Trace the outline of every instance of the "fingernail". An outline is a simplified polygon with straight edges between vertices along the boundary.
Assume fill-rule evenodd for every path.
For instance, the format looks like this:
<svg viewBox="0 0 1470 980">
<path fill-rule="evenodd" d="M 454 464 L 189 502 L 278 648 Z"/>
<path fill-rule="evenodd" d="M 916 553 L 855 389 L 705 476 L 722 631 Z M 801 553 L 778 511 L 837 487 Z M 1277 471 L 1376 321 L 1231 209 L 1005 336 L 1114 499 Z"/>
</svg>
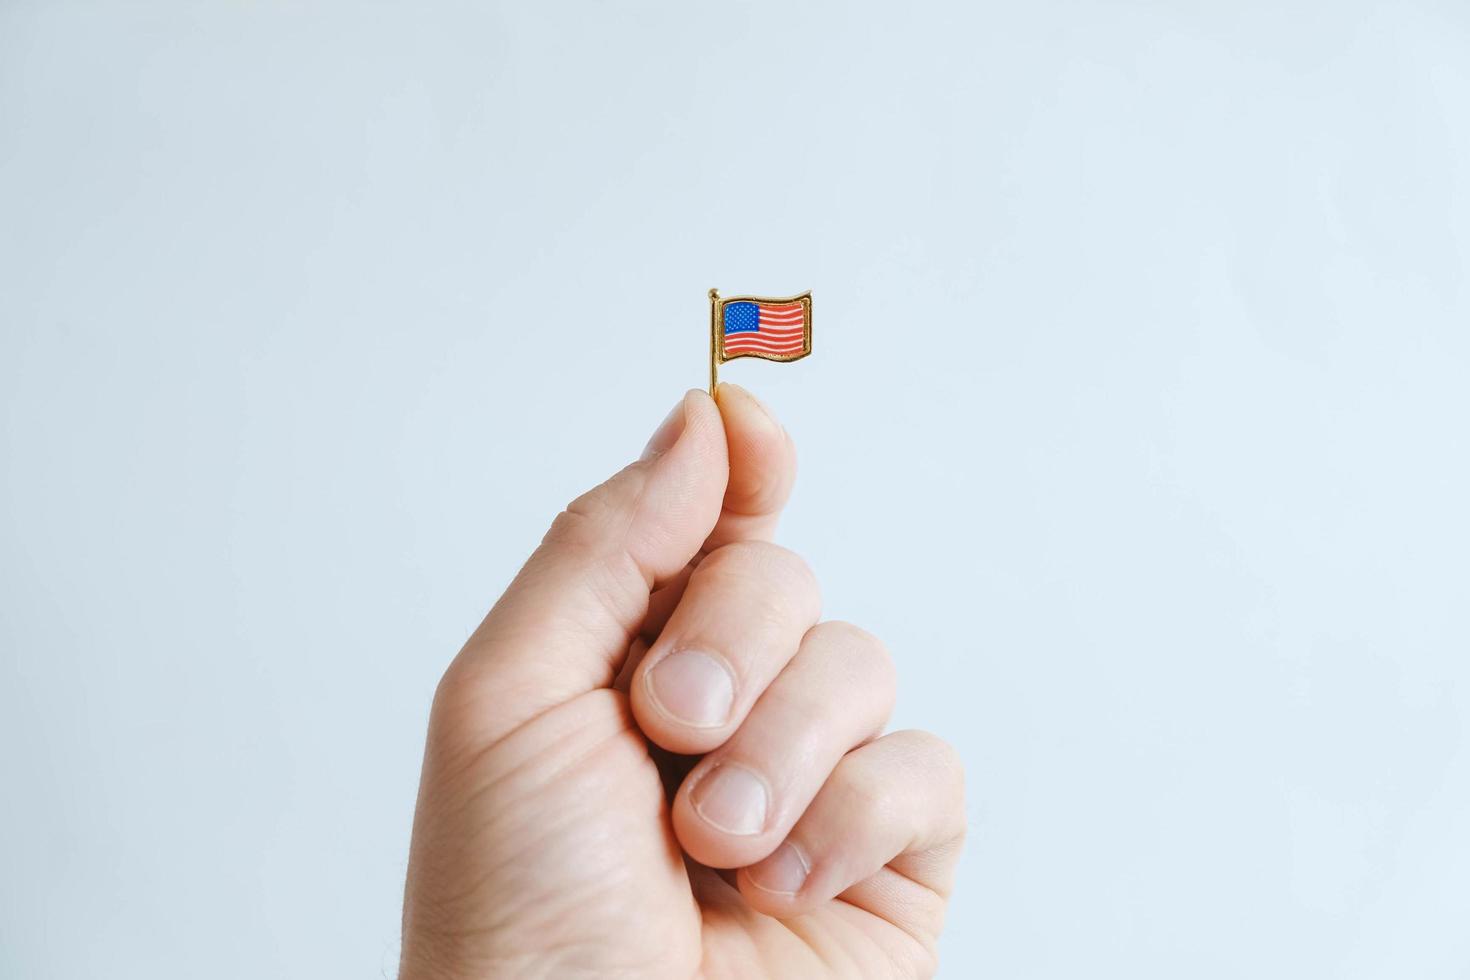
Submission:
<svg viewBox="0 0 1470 980">
<path fill-rule="evenodd" d="M 778 849 L 764 860 L 749 869 L 747 873 L 751 882 L 763 890 L 781 894 L 793 895 L 800 891 L 810 872 L 808 864 L 797 848 L 789 842 L 783 842 Z"/>
<path fill-rule="evenodd" d="M 645 461 L 652 459 L 668 451 L 678 440 L 685 426 L 685 400 L 681 399 L 668 414 L 648 442 L 640 458 Z"/>
<path fill-rule="evenodd" d="M 765 825 L 767 806 L 767 791 L 761 779 L 749 770 L 737 765 L 725 764 L 717 767 L 696 785 L 691 796 L 691 801 L 696 812 L 707 822 L 718 829 L 734 835 L 747 836 L 759 833 Z"/>
<path fill-rule="evenodd" d="M 701 651 L 689 649 L 676 651 L 663 658 L 646 675 L 649 695 L 667 715 L 687 725 L 704 728 L 716 727 L 724 724 L 728 719 L 734 695 L 734 684 L 730 672 L 718 658 Z"/>
</svg>

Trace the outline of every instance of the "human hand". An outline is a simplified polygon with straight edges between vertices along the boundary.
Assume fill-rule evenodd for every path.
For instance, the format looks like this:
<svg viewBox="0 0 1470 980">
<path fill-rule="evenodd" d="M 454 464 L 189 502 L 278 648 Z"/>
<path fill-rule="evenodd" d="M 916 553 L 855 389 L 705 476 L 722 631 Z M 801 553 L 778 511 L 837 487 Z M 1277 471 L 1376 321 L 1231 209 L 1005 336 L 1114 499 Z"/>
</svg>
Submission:
<svg viewBox="0 0 1470 980">
<path fill-rule="evenodd" d="M 880 737 L 894 698 L 893 666 L 879 641 L 847 623 L 818 623 L 818 587 L 803 561 L 769 541 L 795 477 L 794 447 L 784 431 L 744 389 L 722 384 L 718 405 L 701 391 L 688 393 L 651 440 L 643 458 L 570 505 L 444 675 L 433 702 L 404 900 L 403 979 L 507 977 L 877 977 L 929 975 L 964 831 L 961 768 L 954 751 L 931 734 L 903 731 Z"/>
</svg>

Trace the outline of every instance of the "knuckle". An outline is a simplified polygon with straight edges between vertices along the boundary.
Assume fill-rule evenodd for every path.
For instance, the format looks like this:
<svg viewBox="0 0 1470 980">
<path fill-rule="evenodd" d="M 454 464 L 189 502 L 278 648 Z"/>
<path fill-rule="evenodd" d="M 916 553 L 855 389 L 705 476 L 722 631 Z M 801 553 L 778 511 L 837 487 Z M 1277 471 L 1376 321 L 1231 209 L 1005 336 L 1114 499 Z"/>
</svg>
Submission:
<svg viewBox="0 0 1470 980">
<path fill-rule="evenodd" d="M 643 486 L 644 476 L 634 464 L 573 500 L 558 514 L 544 538 L 544 543 L 573 548 L 594 548 L 614 529 L 624 523 Z"/>
<path fill-rule="evenodd" d="M 791 550 L 771 542 L 758 540 L 742 540 L 724 545 L 711 552 L 700 565 L 701 569 L 717 572 L 727 570 L 742 574 L 752 571 L 774 571 L 778 574 L 802 575 L 812 577 L 810 570 L 803 559 Z"/>
<path fill-rule="evenodd" d="M 858 756 L 850 756 L 840 768 L 841 778 L 840 784 L 844 798 L 844 812 L 861 813 L 880 823 L 894 810 L 894 786 L 881 767 L 869 764 Z"/>
<path fill-rule="evenodd" d="M 695 570 L 694 576 L 706 580 L 753 580 L 761 582 L 771 594 L 799 596 L 810 605 L 819 605 L 819 588 L 814 574 L 804 559 L 791 550 L 770 542 L 754 540 L 745 540 L 724 545 L 709 553 Z"/>
<path fill-rule="evenodd" d="M 463 666 L 463 661 L 455 660 L 444 673 L 436 686 L 431 705 L 427 735 L 426 754 L 442 765 L 448 760 L 474 755 L 491 740 L 485 731 L 484 699 L 478 678 Z"/>
<path fill-rule="evenodd" d="M 894 738 L 902 738 L 909 750 L 915 755 L 928 761 L 932 764 L 944 767 L 957 767 L 959 763 L 958 753 L 952 744 L 934 733 L 918 729 L 908 729 L 894 733 Z"/>
<path fill-rule="evenodd" d="M 811 635 L 823 642 L 829 642 L 835 645 L 854 647 L 874 645 L 881 647 L 881 641 L 864 629 L 848 622 L 839 620 L 828 620 L 812 628 Z"/>
<path fill-rule="evenodd" d="M 957 749 L 946 740 L 930 732 L 914 729 L 897 732 L 888 737 L 901 741 L 915 769 L 929 774 L 933 781 L 955 799 L 963 799 L 964 781 L 963 762 Z"/>
<path fill-rule="evenodd" d="M 873 634 L 851 623 L 833 620 L 820 623 L 808 633 L 814 641 L 843 651 L 846 656 L 862 658 L 865 664 L 892 671 L 892 658 L 885 644 Z"/>
<path fill-rule="evenodd" d="M 577 550 L 593 547 L 600 537 L 602 528 L 607 518 L 606 505 L 598 501 L 595 491 L 573 501 L 555 517 L 544 539 L 544 543 L 562 548 Z"/>
<path fill-rule="evenodd" d="M 827 621 L 812 628 L 808 634 L 808 640 L 814 648 L 826 651 L 828 655 L 840 660 L 854 678 L 870 690 L 882 690 L 891 701 L 896 691 L 897 681 L 896 666 L 887 647 L 878 637 L 859 627 L 845 621 Z"/>
</svg>

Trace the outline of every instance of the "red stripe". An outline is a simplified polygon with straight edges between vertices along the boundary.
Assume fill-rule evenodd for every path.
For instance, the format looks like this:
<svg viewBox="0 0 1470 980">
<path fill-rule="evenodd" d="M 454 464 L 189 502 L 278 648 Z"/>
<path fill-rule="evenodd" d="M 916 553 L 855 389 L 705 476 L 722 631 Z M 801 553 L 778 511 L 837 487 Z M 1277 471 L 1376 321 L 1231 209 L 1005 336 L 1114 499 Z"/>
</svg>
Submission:
<svg viewBox="0 0 1470 980">
<path fill-rule="evenodd" d="M 771 344 L 780 345 L 805 342 L 805 335 L 801 333 L 786 335 L 771 335 L 763 332 L 758 334 L 752 333 L 745 333 L 726 336 L 726 344 L 749 340 L 757 341 Z"/>
<path fill-rule="evenodd" d="M 779 337 L 786 337 L 798 335 L 803 335 L 805 331 L 804 327 L 784 328 L 769 327 L 762 325 L 759 329 L 759 334 L 768 336 Z M 753 333 L 755 331 L 741 331 Z"/>
<path fill-rule="evenodd" d="M 804 325 L 804 320 L 801 316 L 793 317 L 768 317 L 763 315 L 758 318 L 759 324 L 767 324 L 779 326 Z"/>
<path fill-rule="evenodd" d="M 791 344 L 779 345 L 758 344 L 746 342 L 739 344 L 725 344 L 726 353 L 746 350 L 775 353 L 792 353 L 804 350 L 804 344 L 799 342 Z"/>
<path fill-rule="evenodd" d="M 783 311 L 792 310 L 802 310 L 805 304 L 799 303 L 771 304 L 769 303 L 758 303 L 759 308 L 763 310 L 779 310 Z"/>
<path fill-rule="evenodd" d="M 803 356 L 806 352 L 801 349 L 787 350 L 770 350 L 751 348 L 730 349 L 724 355 L 727 359 L 745 355 L 793 357 Z"/>
<path fill-rule="evenodd" d="M 754 333 L 745 333 L 726 336 L 726 344 L 748 340 L 757 341 L 777 345 L 782 345 L 794 343 L 800 344 L 805 342 L 805 333 L 799 333 L 783 335 L 773 335 L 763 332 L 758 334 Z"/>
</svg>

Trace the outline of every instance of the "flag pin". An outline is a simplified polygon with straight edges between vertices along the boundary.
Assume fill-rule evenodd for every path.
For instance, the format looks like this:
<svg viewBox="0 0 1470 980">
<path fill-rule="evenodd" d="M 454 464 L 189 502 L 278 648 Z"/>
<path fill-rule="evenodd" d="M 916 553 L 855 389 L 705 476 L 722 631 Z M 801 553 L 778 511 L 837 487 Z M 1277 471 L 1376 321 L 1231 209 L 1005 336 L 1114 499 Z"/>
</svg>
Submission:
<svg viewBox="0 0 1470 980">
<path fill-rule="evenodd" d="M 812 299 L 810 291 L 792 297 L 772 298 L 750 296 L 720 297 L 717 289 L 710 289 L 710 392 L 713 397 L 718 383 L 718 365 L 739 357 L 753 357 L 776 361 L 794 361 L 810 355 L 812 338 Z"/>
</svg>

